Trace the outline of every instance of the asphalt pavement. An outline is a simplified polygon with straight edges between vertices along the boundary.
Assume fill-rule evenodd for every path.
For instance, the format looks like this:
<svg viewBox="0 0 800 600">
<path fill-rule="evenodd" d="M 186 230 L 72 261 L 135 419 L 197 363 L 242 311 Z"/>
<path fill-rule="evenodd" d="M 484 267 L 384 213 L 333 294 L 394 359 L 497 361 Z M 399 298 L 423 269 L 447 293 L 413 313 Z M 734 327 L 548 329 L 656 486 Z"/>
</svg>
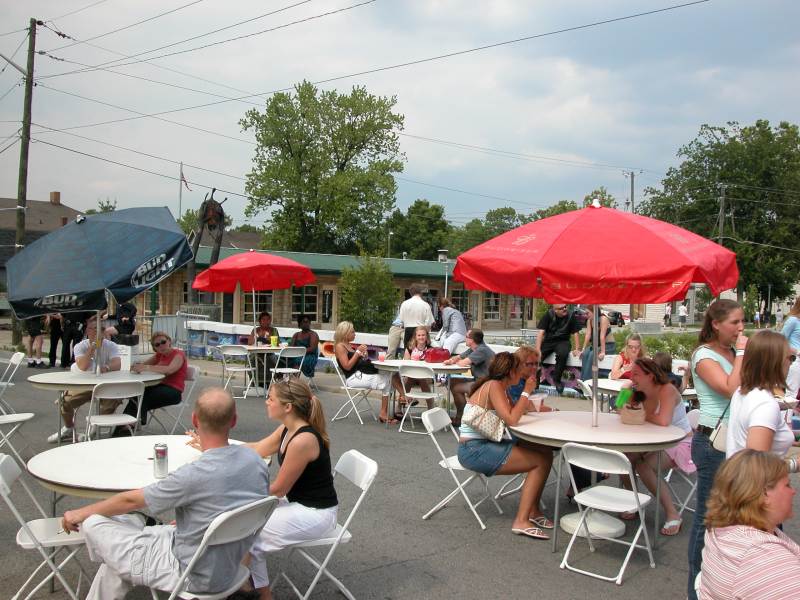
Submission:
<svg viewBox="0 0 800 600">
<path fill-rule="evenodd" d="M 488 528 L 483 532 L 460 498 L 425 522 L 421 516 L 454 488 L 447 472 L 440 468 L 434 446 L 428 436 L 404 434 L 369 419 L 361 426 L 354 416 L 328 425 L 333 461 L 353 447 L 378 462 L 378 476 L 352 525 L 353 542 L 341 547 L 329 567 L 359 599 L 436 598 L 537 598 L 559 600 L 607 599 L 619 600 L 648 598 L 651 594 L 661 599 L 684 598 L 687 573 L 686 551 L 692 514 L 686 514 L 681 534 L 671 538 L 661 538 L 656 553 L 656 568 L 651 570 L 643 550 L 633 553 L 622 587 L 558 568 L 568 537 L 560 535 L 558 552 L 552 554 L 550 543 L 512 535 L 510 522 L 519 498 L 513 495 L 499 501 L 505 514 L 499 515 L 489 503 L 478 509 Z M 45 438 L 56 429 L 57 416 L 54 393 L 35 389 L 25 380 L 30 374 L 43 372 L 22 366 L 6 399 L 18 410 L 37 414 L 13 440 L 26 459 L 49 448 Z M 18 526 L 7 508 L 0 504 L 0 597 L 11 597 L 38 562 L 37 552 L 20 550 L 14 541 Z M 238 401 L 239 421 L 231 436 L 248 442 L 269 434 L 276 425 L 266 420 L 263 398 L 252 397 Z M 599 541 L 596 553 L 590 553 L 585 542 L 578 541 L 574 554 L 576 564 L 614 574 L 623 560 L 625 547 Z M 320 398 L 329 419 L 346 398 L 338 392 L 333 374 L 319 374 Z M 270 572 L 275 575 L 282 564 L 305 583 L 312 576 L 303 564 L 286 565 L 280 553 L 269 560 Z M 356 499 L 356 491 L 344 482 L 337 482 L 341 521 Z M 197 361 L 204 373 L 196 388 L 219 384 L 217 364 Z M 34 518 L 33 506 L 19 487 L 13 494 L 26 517 Z M 568 409 L 589 409 L 585 400 L 551 399 L 547 402 Z M 312 598 L 341 597 L 332 585 L 322 580 Z M 49 504 L 50 494 L 33 480 L 30 485 L 41 502 Z M 546 514 L 552 516 L 555 486 L 549 486 L 545 492 Z M 292 598 L 292 591 L 281 581 L 274 588 L 275 598 Z M 59 503 L 59 511 L 83 504 L 83 500 L 66 497 Z M 68 597 L 61 589 L 52 594 L 43 590 L 34 597 L 60 600 Z M 455 443 L 449 435 L 439 437 L 447 452 L 455 452 Z M 150 597 L 146 589 L 136 588 L 127 598 L 145 599 Z M 96 568 L 83 551 L 80 561 L 93 573 Z M 492 489 L 497 490 L 507 477 L 491 478 Z M 570 505 L 560 492 L 561 510 L 571 512 Z M 786 532 L 792 536 L 798 522 L 786 523 Z M 67 571 L 74 581 L 77 572 L 74 568 Z M 377 411 L 378 397 L 373 393 L 373 405 Z M 632 523 L 627 524 L 629 536 L 634 531 Z M 88 589 L 84 581 L 81 597 Z"/>
</svg>

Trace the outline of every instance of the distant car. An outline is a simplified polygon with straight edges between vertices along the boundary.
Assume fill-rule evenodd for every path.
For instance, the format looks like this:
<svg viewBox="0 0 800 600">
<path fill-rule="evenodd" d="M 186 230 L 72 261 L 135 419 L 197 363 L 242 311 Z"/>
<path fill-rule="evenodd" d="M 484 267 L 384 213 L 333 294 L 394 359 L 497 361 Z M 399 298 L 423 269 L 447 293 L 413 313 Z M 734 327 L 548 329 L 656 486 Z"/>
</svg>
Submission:
<svg viewBox="0 0 800 600">
<path fill-rule="evenodd" d="M 611 325 L 617 325 L 621 327 L 625 325 L 625 321 L 622 313 L 618 311 L 608 311 L 607 315 L 610 321 Z"/>
</svg>

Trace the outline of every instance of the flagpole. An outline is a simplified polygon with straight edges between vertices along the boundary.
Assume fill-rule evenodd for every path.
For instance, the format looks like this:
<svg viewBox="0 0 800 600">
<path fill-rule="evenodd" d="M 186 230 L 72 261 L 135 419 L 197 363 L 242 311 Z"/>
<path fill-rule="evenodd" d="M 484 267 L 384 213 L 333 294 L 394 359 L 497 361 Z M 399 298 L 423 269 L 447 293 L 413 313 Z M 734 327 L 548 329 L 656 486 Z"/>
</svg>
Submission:
<svg viewBox="0 0 800 600">
<path fill-rule="evenodd" d="M 178 213 L 177 217 L 179 220 L 182 216 L 182 198 L 183 176 L 183 172 L 182 168 L 183 164 L 181 161 L 180 165 L 179 178 L 179 202 Z"/>
</svg>

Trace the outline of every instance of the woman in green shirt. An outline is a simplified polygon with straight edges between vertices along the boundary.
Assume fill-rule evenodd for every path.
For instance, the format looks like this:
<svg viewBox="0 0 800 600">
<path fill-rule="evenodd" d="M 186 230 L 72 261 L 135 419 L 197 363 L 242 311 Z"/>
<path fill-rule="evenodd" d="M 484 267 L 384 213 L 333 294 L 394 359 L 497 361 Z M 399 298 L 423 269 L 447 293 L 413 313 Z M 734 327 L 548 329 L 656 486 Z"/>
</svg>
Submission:
<svg viewBox="0 0 800 600">
<path fill-rule="evenodd" d="M 701 416 L 692 440 L 692 459 L 697 469 L 697 484 L 696 507 L 689 542 L 688 554 L 689 566 L 688 595 L 690 600 L 696 600 L 694 581 L 701 567 L 705 530 L 704 520 L 706 505 L 717 469 L 725 458 L 725 453 L 715 450 L 709 437 L 740 383 L 740 375 L 747 339 L 743 334 L 744 324 L 744 314 L 740 304 L 731 300 L 717 300 L 711 304 L 706 312 L 697 347 L 692 355 L 691 366 L 694 384 L 700 406 Z"/>
</svg>

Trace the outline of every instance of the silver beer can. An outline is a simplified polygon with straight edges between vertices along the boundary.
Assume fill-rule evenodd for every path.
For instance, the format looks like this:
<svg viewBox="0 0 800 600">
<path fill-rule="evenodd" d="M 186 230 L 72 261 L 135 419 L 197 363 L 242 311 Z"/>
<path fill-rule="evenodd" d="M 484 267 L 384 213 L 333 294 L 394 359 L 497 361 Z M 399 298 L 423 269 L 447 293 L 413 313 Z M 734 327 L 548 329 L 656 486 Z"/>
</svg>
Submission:
<svg viewBox="0 0 800 600">
<path fill-rule="evenodd" d="M 168 448 L 166 444 L 162 443 L 156 443 L 154 446 L 154 478 L 161 479 L 166 477 L 168 473 Z"/>
</svg>

